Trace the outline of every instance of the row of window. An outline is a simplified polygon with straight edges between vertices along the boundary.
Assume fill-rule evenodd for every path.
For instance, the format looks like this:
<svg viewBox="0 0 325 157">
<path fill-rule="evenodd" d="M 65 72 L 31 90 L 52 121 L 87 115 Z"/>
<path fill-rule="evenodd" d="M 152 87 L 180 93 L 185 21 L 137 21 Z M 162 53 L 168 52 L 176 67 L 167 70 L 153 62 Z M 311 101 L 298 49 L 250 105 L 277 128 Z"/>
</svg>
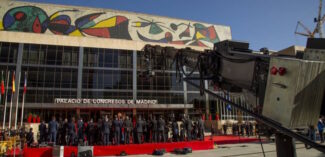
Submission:
<svg viewBox="0 0 325 157">
<path fill-rule="evenodd" d="M 44 88 L 42 87 L 49 88 L 77 88 L 77 86 L 78 74 L 77 69 L 63 68 L 52 68 L 36 67 L 22 66 L 22 74 L 27 73 L 28 86 L 31 87 L 35 87 Z M 22 75 L 21 81 L 21 85 L 23 85 L 24 79 Z"/>
<path fill-rule="evenodd" d="M 54 65 L 77 66 L 78 64 L 79 47 L 57 46 L 45 45 L 31 44 L 24 44 L 23 59 L 23 64 L 39 64 Z"/>
<path fill-rule="evenodd" d="M 10 43 L 0 42 L 0 63 L 15 63 L 17 62 L 18 46 L 20 46 L 16 43 Z"/>
<path fill-rule="evenodd" d="M 179 82 L 179 80 L 176 76 L 176 73 L 162 72 L 155 72 L 155 75 L 152 76 L 148 78 L 149 77 L 142 77 L 142 72 L 139 72 L 138 70 L 137 79 L 137 89 L 142 90 L 166 90 L 183 91 L 183 81 Z"/>
<path fill-rule="evenodd" d="M 83 71 L 83 79 L 82 87 L 85 89 L 132 89 L 132 71 L 122 70 L 119 71 L 115 70 L 100 70 L 86 69 L 84 70 Z"/>
<path fill-rule="evenodd" d="M 132 68 L 132 51 L 124 50 L 110 49 L 90 48 L 85 48 L 84 51 L 83 61 L 83 65 L 86 67 L 102 67 L 121 68 Z"/>
</svg>

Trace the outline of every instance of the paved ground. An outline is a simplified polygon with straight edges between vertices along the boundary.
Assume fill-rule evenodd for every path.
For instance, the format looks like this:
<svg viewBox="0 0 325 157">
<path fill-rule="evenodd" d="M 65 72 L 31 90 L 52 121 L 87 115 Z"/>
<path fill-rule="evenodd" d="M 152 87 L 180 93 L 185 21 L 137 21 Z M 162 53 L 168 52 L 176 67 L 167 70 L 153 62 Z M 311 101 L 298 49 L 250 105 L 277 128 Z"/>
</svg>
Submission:
<svg viewBox="0 0 325 157">
<path fill-rule="evenodd" d="M 247 144 L 238 144 L 224 145 L 220 145 L 216 148 L 212 150 L 204 151 L 194 151 L 193 153 L 185 155 L 177 155 L 168 153 L 162 156 L 166 157 L 170 156 L 174 156 L 181 157 L 179 156 L 198 157 L 250 157 L 263 157 L 263 154 L 261 149 L 261 145 L 258 143 L 251 143 Z M 304 145 L 302 144 L 297 143 L 296 147 L 297 149 L 297 156 L 300 157 L 325 157 L 325 155 L 318 151 L 314 149 L 305 149 Z M 276 157 L 275 144 L 273 143 L 268 143 L 263 145 L 266 157 Z M 134 157 L 145 156 L 153 156 L 151 155 L 133 155 Z"/>
</svg>

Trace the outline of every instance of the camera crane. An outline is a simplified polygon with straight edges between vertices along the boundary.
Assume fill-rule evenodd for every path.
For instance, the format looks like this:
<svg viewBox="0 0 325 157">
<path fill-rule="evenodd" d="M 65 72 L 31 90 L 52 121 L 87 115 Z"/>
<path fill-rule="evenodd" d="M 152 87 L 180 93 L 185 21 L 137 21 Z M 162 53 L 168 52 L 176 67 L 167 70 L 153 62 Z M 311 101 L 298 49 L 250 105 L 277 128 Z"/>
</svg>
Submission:
<svg viewBox="0 0 325 157">
<path fill-rule="evenodd" d="M 153 68 L 154 64 L 153 58 L 159 56 L 163 66 L 167 66 L 165 60 L 172 59 L 176 66 L 176 71 L 178 78 L 199 89 L 201 94 L 206 93 L 248 114 L 259 121 L 275 130 L 277 157 L 296 157 L 294 139 L 296 139 L 324 153 L 325 153 L 325 146 L 317 143 L 294 131 L 297 128 L 305 128 L 317 122 L 320 112 L 325 90 L 325 45 L 325 40 L 315 38 L 308 40 L 306 52 L 302 59 L 269 55 L 267 49 L 261 49 L 258 53 L 249 49 L 249 44 L 244 42 L 232 41 L 227 40 L 215 44 L 213 50 L 198 51 L 188 48 L 182 49 L 178 49 L 171 47 L 166 47 L 147 45 L 144 48 L 144 56 L 147 68 L 145 74 L 149 77 L 155 74 Z M 259 108 L 263 108 L 263 112 L 253 111 L 231 101 L 203 87 L 203 80 L 209 80 L 220 88 L 227 91 L 251 95 L 255 98 L 247 101 L 252 103 L 256 102 Z M 191 77 L 195 70 L 199 70 L 199 77 Z M 191 80 L 199 80 L 201 84 L 196 84 Z M 187 67 L 190 71 L 186 72 L 183 67 Z"/>
</svg>

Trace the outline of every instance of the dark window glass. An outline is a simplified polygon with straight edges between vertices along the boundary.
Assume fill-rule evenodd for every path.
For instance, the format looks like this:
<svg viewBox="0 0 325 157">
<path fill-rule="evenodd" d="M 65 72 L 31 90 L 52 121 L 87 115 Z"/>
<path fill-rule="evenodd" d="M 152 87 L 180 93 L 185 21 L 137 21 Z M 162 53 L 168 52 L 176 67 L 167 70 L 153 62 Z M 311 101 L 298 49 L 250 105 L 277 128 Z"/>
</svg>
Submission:
<svg viewBox="0 0 325 157">
<path fill-rule="evenodd" d="M 57 48 L 56 57 L 56 65 L 62 65 L 62 62 L 63 58 L 62 60 L 63 51 L 63 47 L 62 46 L 58 46 Z"/>
<path fill-rule="evenodd" d="M 39 53 L 39 63 L 42 64 L 46 64 L 46 59 L 47 61 L 46 54 L 47 46 L 45 45 L 41 45 L 41 47 Z"/>
<path fill-rule="evenodd" d="M 70 47 L 64 47 L 64 50 L 62 54 L 62 65 L 71 65 L 71 61 L 72 49 L 74 48 Z"/>
<path fill-rule="evenodd" d="M 118 61 L 119 53 L 120 50 L 118 50 L 114 49 L 113 52 L 113 67 L 117 68 L 119 64 L 119 59 Z"/>
<path fill-rule="evenodd" d="M 38 79 L 37 86 L 40 87 L 44 87 L 45 78 L 43 77 L 45 77 L 44 72 L 44 68 L 40 67 L 38 70 Z"/>
<path fill-rule="evenodd" d="M 98 59 L 98 49 L 94 48 L 91 48 L 88 54 L 88 66 L 93 67 L 97 67 Z"/>
<path fill-rule="evenodd" d="M 4 42 L 0 43 L 0 62 L 3 63 L 16 63 L 17 61 L 18 48 L 18 44 L 16 43 L 7 43 Z"/>
<path fill-rule="evenodd" d="M 39 56 L 39 52 L 40 46 L 38 45 L 33 45 L 35 44 L 31 45 L 30 44 L 29 55 L 29 63 L 32 64 L 38 64 Z"/>
<path fill-rule="evenodd" d="M 85 69 L 84 71 L 83 69 L 82 82 L 82 88 L 87 88 L 88 86 L 88 76 L 89 74 L 87 69 Z"/>
<path fill-rule="evenodd" d="M 61 78 L 61 73 L 62 75 L 61 70 L 60 68 L 56 68 L 55 71 L 55 83 L 54 87 L 56 88 L 60 88 L 61 86 L 62 79 Z"/>
<path fill-rule="evenodd" d="M 55 68 L 46 68 L 45 71 L 46 69 L 45 74 L 45 82 L 44 87 L 54 87 L 55 73 Z"/>
<path fill-rule="evenodd" d="M 88 83 L 88 88 L 93 88 L 94 82 L 94 70 L 89 70 L 88 73 L 88 80 L 87 78 L 88 82 L 87 85 Z"/>
<path fill-rule="evenodd" d="M 113 88 L 113 84 L 112 80 L 113 76 L 112 71 L 106 70 L 104 72 L 103 84 L 103 88 L 106 89 L 111 89 Z"/>
<path fill-rule="evenodd" d="M 46 63 L 50 65 L 54 65 L 55 64 L 56 56 L 56 50 L 57 52 L 56 46 L 48 46 L 47 53 L 46 61 L 47 61 Z"/>
<path fill-rule="evenodd" d="M 105 55 L 104 50 L 106 49 L 99 49 L 98 58 L 98 67 L 103 67 L 104 65 L 104 53 Z"/>
<path fill-rule="evenodd" d="M 78 71 L 76 69 L 72 69 L 72 73 L 71 71 L 72 76 L 70 77 L 72 77 L 71 80 L 71 88 L 77 88 L 78 76 Z"/>
<path fill-rule="evenodd" d="M 1 43 L 0 52 L 0 62 L 4 63 L 8 63 L 8 60 L 10 48 L 10 43 Z"/>
<path fill-rule="evenodd" d="M 107 67 L 112 67 L 113 65 L 113 50 L 111 49 L 105 49 L 105 55 L 104 66 Z"/>
<path fill-rule="evenodd" d="M 62 75 L 61 88 L 71 88 L 71 75 L 72 77 L 71 69 L 62 69 Z"/>
<path fill-rule="evenodd" d="M 79 57 L 78 59 L 79 53 L 79 48 L 75 47 L 75 49 L 74 47 L 71 55 L 71 60 L 72 64 L 70 65 L 77 66 L 78 64 Z"/>
<path fill-rule="evenodd" d="M 11 43 L 10 46 L 9 61 L 9 63 L 16 63 L 17 61 L 18 47 L 19 44 L 15 43 Z"/>
<path fill-rule="evenodd" d="M 29 56 L 29 46 L 31 45 L 27 44 L 24 44 L 23 57 L 22 63 L 25 64 L 27 64 L 29 59 L 28 60 Z M 1 47 L 0 45 L 0 49 L 1 51 Z M 0 44 L 1 46 L 1 42 Z"/>
</svg>

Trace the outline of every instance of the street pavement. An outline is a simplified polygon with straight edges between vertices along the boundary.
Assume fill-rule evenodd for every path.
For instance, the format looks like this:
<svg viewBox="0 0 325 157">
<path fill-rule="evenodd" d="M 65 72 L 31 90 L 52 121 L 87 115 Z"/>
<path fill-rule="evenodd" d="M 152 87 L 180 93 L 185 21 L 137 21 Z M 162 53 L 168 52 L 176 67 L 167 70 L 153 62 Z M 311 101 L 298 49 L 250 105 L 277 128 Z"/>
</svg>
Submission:
<svg viewBox="0 0 325 157">
<path fill-rule="evenodd" d="M 189 154 L 183 155 L 179 155 L 168 153 L 167 153 L 162 156 L 167 157 L 178 157 L 182 156 L 193 157 L 263 157 L 263 155 L 260 143 L 245 143 L 241 144 L 218 145 L 215 149 L 211 150 L 199 151 L 192 151 L 194 152 Z M 322 153 L 317 150 L 313 149 L 306 149 L 304 145 L 305 144 L 297 143 L 296 145 L 296 149 L 297 157 L 325 157 L 325 154 Z M 265 154 L 266 157 L 276 157 L 275 143 L 264 143 L 263 146 Z M 143 156 L 153 156 L 151 155 L 129 155 L 134 157 Z"/>
</svg>

